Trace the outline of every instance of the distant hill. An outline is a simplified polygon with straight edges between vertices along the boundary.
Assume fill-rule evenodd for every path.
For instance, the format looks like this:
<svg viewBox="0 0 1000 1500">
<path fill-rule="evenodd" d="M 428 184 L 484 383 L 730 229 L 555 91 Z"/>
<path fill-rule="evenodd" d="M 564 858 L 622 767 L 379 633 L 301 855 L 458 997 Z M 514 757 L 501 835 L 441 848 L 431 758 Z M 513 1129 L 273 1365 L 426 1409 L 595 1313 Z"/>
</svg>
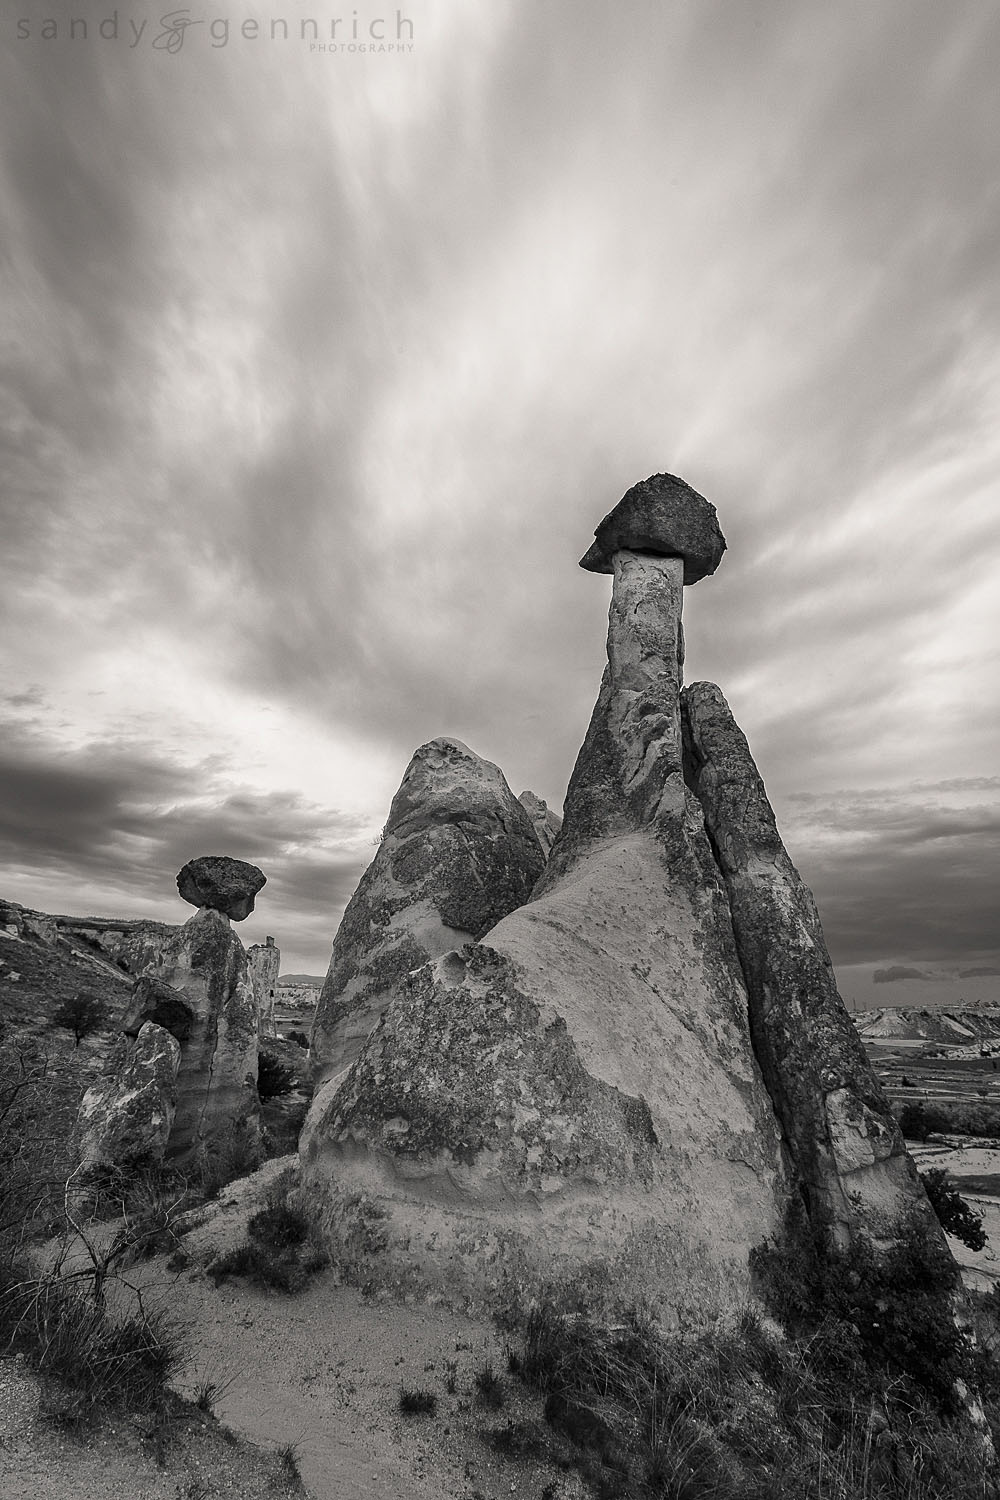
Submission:
<svg viewBox="0 0 1000 1500">
<path fill-rule="evenodd" d="M 278 980 L 278 986 L 288 986 L 309 987 L 320 989 L 324 982 L 324 977 L 306 974 L 281 974 Z"/>
<path fill-rule="evenodd" d="M 954 1010 L 936 1010 L 909 1008 L 884 1008 L 853 1016 L 858 1030 L 864 1040 L 924 1040 L 955 1044 L 995 1041 L 1000 1037 L 1000 1007 Z"/>
</svg>

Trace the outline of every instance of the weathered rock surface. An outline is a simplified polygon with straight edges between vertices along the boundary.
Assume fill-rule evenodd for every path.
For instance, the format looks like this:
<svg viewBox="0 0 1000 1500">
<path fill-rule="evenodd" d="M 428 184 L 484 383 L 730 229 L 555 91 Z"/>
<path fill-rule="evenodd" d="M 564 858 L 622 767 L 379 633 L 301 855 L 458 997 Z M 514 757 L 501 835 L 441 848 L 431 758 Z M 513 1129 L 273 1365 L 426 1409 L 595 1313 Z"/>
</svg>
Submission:
<svg viewBox="0 0 1000 1500">
<path fill-rule="evenodd" d="M 151 1021 L 146 1021 L 128 1045 L 120 1068 L 89 1089 L 82 1100 L 78 1121 L 80 1164 L 87 1168 L 98 1164 L 123 1166 L 144 1163 L 162 1163 L 175 1115 L 176 1084 L 181 1055 L 180 1044 L 168 1031 Z"/>
<path fill-rule="evenodd" d="M 319 1082 L 341 1074 L 353 1063 L 407 974 L 433 957 L 480 936 L 509 911 L 527 900 L 545 862 L 528 814 L 514 796 L 499 769 L 456 740 L 440 737 L 417 749 L 391 805 L 381 844 L 346 910 L 334 941 L 329 970 L 319 998 L 312 1034 L 311 1055 Z"/>
<path fill-rule="evenodd" d="M 129 974 L 139 976 L 154 968 L 177 930 L 176 925 L 147 921 L 92 917 L 78 918 L 58 916 L 53 918 L 60 933 L 77 939 L 88 945 L 94 953 L 104 957 Z"/>
<path fill-rule="evenodd" d="M 254 909 L 254 898 L 267 881 L 261 870 L 252 864 L 225 856 L 203 856 L 188 862 L 177 875 L 177 887 L 182 899 L 197 907 L 220 911 L 233 920 L 244 920 Z"/>
<path fill-rule="evenodd" d="M 546 859 L 548 858 L 553 843 L 562 825 L 562 818 L 549 808 L 545 801 L 528 789 L 518 795 L 518 800 L 527 812 Z"/>
<path fill-rule="evenodd" d="M 256 1090 L 258 1055 L 258 1015 L 246 952 L 224 913 L 204 907 L 176 932 L 155 973 L 139 981 L 126 1024 L 130 1028 L 154 1015 L 177 1037 L 182 1052 L 177 1082 L 177 1109 L 169 1144 L 170 1157 L 181 1157 L 259 1119 L 259 1102 Z"/>
<path fill-rule="evenodd" d="M 374 1193 L 389 1215 L 388 1245 L 453 1289 L 506 1276 L 591 1278 L 622 1298 L 641 1288 L 669 1308 L 706 1318 L 748 1296 L 748 1251 L 776 1231 L 786 1198 L 777 1122 L 751 1047 L 745 990 L 722 880 L 705 833 L 701 808 L 683 781 L 680 715 L 680 607 L 685 558 L 615 553 L 607 671 L 566 799 L 564 823 L 532 900 L 504 917 L 481 942 L 441 956 L 405 980 L 345 1080 L 316 1100 L 303 1140 L 306 1178 L 331 1193 Z"/>
<path fill-rule="evenodd" d="M 591 571 L 612 573 L 614 554 L 623 551 L 684 558 L 684 584 L 691 584 L 714 572 L 719 565 L 726 543 L 718 524 L 715 507 L 682 480 L 670 474 L 657 474 L 632 487 L 613 510 L 602 520 L 595 533 L 595 541 L 579 565 Z"/>
<path fill-rule="evenodd" d="M 683 693 L 689 778 L 698 796 L 726 884 L 739 954 L 749 991 L 751 1029 L 758 1058 L 815 1221 L 829 1226 L 836 1240 L 844 1245 L 861 1230 L 878 1245 L 922 1233 L 943 1244 L 941 1232 L 889 1107 L 839 993 L 815 903 L 784 849 L 767 796 L 747 743 L 718 687 L 704 682 L 691 685 Z"/>
<path fill-rule="evenodd" d="M 280 967 L 280 951 L 274 943 L 273 937 L 268 936 L 264 944 L 253 944 L 248 950 L 249 971 L 258 1011 L 260 1029 L 262 1033 L 273 1035 L 275 1031 L 274 1006 Z"/>
</svg>

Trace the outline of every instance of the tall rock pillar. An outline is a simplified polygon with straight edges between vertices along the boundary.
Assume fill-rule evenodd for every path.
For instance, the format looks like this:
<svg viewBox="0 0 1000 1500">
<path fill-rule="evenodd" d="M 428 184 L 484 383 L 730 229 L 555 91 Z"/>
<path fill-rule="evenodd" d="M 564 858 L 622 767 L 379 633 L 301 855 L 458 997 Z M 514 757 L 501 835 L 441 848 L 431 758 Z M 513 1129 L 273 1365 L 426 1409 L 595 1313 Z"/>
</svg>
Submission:
<svg viewBox="0 0 1000 1500">
<path fill-rule="evenodd" d="M 264 944 L 253 944 L 247 951 L 250 975 L 258 1010 L 260 1030 L 262 1034 L 273 1036 L 277 1033 L 274 1018 L 274 1002 L 280 967 L 280 951 L 275 944 L 273 936 L 267 936 Z"/>
</svg>

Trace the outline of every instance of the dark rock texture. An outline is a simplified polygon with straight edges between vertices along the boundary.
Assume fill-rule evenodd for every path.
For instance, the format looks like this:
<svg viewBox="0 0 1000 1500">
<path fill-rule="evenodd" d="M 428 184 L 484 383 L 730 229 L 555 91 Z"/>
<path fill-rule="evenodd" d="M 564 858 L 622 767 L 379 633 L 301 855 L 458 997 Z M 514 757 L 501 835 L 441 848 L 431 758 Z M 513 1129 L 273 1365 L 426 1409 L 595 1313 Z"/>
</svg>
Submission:
<svg viewBox="0 0 1000 1500">
<path fill-rule="evenodd" d="M 747 743 L 719 689 L 712 683 L 696 683 L 683 692 L 689 778 L 697 794 L 727 888 L 737 947 L 749 991 L 751 1029 L 757 1054 L 813 1218 L 844 1245 L 861 1230 L 878 1245 L 925 1234 L 943 1245 L 943 1238 L 897 1126 L 838 991 L 815 903 L 784 849 L 767 796 Z"/>
<path fill-rule="evenodd" d="M 264 874 L 254 865 L 225 856 L 203 856 L 190 861 L 182 868 L 177 877 L 177 887 L 182 899 L 197 907 L 220 911 L 233 920 L 243 920 L 253 911 L 255 897 L 266 882 Z"/>
<path fill-rule="evenodd" d="M 119 1068 L 90 1088 L 82 1100 L 78 1121 L 79 1157 L 82 1167 L 99 1165 L 133 1166 L 162 1163 L 175 1115 L 176 1082 L 180 1063 L 180 1045 L 168 1031 L 147 1020 L 129 1043 Z"/>
<path fill-rule="evenodd" d="M 320 1081 L 341 1073 L 352 1064 L 407 973 L 432 958 L 480 935 L 529 897 L 545 861 L 529 816 L 510 790 L 500 770 L 457 741 L 441 737 L 416 750 L 392 803 L 380 846 L 349 904 L 335 938 L 329 969 L 319 1000 L 312 1035 L 312 1058 Z"/>
<path fill-rule="evenodd" d="M 669 474 L 656 474 L 632 487 L 613 510 L 602 520 L 595 533 L 595 541 L 579 565 L 590 571 L 612 573 L 614 555 L 623 550 L 684 559 L 684 584 L 693 584 L 716 570 L 726 546 L 713 505 L 679 478 Z"/>
</svg>

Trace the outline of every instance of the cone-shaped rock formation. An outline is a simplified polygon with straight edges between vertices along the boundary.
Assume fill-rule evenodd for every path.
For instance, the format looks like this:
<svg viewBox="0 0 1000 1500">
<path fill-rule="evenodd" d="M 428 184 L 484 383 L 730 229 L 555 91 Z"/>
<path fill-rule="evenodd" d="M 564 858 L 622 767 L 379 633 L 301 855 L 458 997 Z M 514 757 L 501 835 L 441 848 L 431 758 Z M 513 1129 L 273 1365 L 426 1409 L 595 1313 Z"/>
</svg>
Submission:
<svg viewBox="0 0 1000 1500">
<path fill-rule="evenodd" d="M 680 709 L 681 657 L 680 610 L 685 567 L 683 526 L 659 545 L 655 513 L 642 535 L 644 551 L 615 550 L 607 671 L 566 799 L 564 823 L 532 901 L 501 920 L 479 944 L 445 955 L 407 979 L 338 1090 L 315 1108 L 306 1140 L 306 1174 L 349 1191 L 375 1190 L 390 1211 L 391 1237 L 432 1277 L 435 1266 L 453 1286 L 502 1274 L 516 1264 L 538 1276 L 574 1274 L 584 1267 L 622 1290 L 640 1274 L 646 1292 L 707 1315 L 748 1295 L 748 1252 L 778 1228 L 786 1196 L 777 1122 L 752 1050 L 746 994 L 723 879 L 715 862 L 699 804 L 684 782 Z M 702 546 L 696 576 L 706 571 Z"/>
<path fill-rule="evenodd" d="M 306 1178 L 343 1206 L 370 1192 L 382 1203 L 387 1252 L 422 1280 L 479 1293 L 504 1276 L 582 1279 L 613 1297 L 636 1291 L 703 1318 L 739 1304 L 750 1292 L 750 1252 L 795 1219 L 791 1206 L 804 1201 L 813 1227 L 833 1247 L 864 1236 L 876 1252 L 901 1247 L 948 1258 L 945 1241 L 837 989 L 814 902 L 788 858 L 747 745 L 718 689 L 704 682 L 683 690 L 682 588 L 714 571 L 726 546 L 711 505 L 673 475 L 657 475 L 630 490 L 600 526 L 582 567 L 613 574 L 607 669 L 565 800 L 564 820 L 530 900 L 511 911 L 476 942 L 441 954 L 379 996 L 376 974 L 368 976 L 367 1016 L 382 1015 L 345 1074 L 317 1098 L 303 1142 Z M 408 857 L 423 849 L 429 881 L 434 858 L 425 838 Z"/>
<path fill-rule="evenodd" d="M 329 969 L 318 1001 L 310 1052 L 320 1081 L 339 1076 L 350 1067 L 407 975 L 428 961 L 482 935 L 504 915 L 526 901 L 544 866 L 544 856 L 528 813 L 516 799 L 499 769 L 454 739 L 438 738 L 420 747 L 413 756 L 392 803 L 380 846 L 349 904 L 335 938 Z"/>
</svg>

